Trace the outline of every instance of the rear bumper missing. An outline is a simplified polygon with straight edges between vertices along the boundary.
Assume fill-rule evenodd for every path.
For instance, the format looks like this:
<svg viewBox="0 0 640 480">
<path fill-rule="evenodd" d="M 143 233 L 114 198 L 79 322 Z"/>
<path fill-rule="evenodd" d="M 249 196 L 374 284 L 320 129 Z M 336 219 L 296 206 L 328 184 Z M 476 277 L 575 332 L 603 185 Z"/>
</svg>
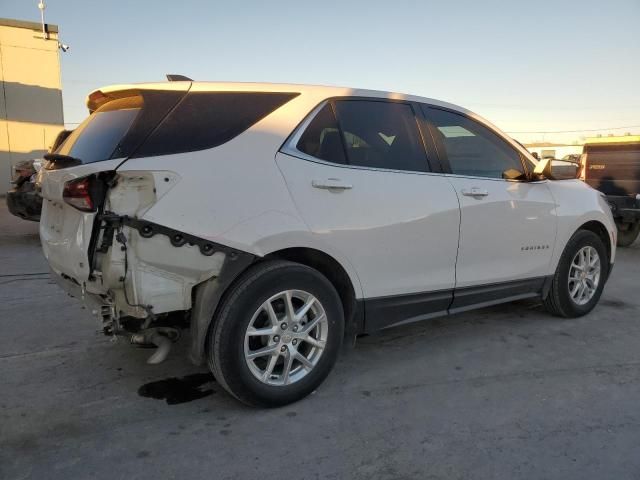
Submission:
<svg viewBox="0 0 640 480">
<path fill-rule="evenodd" d="M 112 304 L 104 297 L 97 294 L 88 292 L 74 279 L 64 274 L 59 273 L 52 269 L 50 269 L 50 276 L 69 296 L 81 300 L 92 313 L 97 314 L 104 312 L 107 309 L 112 312 Z"/>
<path fill-rule="evenodd" d="M 122 300 L 127 298 L 121 292 L 127 287 L 128 297 L 143 305 L 147 312 L 153 314 L 179 310 L 191 310 L 190 321 L 191 344 L 188 355 L 195 364 L 203 363 L 207 333 L 222 296 L 231 283 L 256 259 L 255 255 L 223 245 L 152 222 L 141 219 L 106 212 L 99 217 L 101 236 L 96 242 L 96 248 L 92 265 L 101 266 L 100 275 L 104 283 L 119 287 L 112 296 L 117 307 L 122 307 Z M 118 268 L 104 267 L 106 262 L 119 263 L 119 255 L 124 257 Z M 150 291 L 151 285 L 160 285 L 165 291 L 159 293 Z M 177 298 L 167 307 L 171 294 Z M 123 232 L 127 235 L 118 235 Z"/>
</svg>

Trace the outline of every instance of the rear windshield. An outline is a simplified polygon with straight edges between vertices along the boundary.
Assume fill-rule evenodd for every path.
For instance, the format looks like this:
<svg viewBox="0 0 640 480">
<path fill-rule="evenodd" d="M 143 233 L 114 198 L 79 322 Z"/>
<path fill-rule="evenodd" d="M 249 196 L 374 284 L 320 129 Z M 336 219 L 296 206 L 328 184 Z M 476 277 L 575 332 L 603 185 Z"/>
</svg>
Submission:
<svg viewBox="0 0 640 480">
<path fill-rule="evenodd" d="M 135 95 L 111 101 L 99 108 L 74 130 L 55 153 L 76 158 L 83 163 L 89 163 L 118 158 L 166 155 L 213 148 L 231 140 L 299 94 L 288 92 L 198 92 L 190 93 L 167 91 L 142 91 Z"/>
<path fill-rule="evenodd" d="M 57 149 L 56 153 L 73 157 L 78 159 L 85 163 L 90 163 L 110 159 L 121 141 L 125 136 L 143 107 L 143 97 L 130 97 L 112 101 L 102 106 L 80 124 Z"/>
</svg>

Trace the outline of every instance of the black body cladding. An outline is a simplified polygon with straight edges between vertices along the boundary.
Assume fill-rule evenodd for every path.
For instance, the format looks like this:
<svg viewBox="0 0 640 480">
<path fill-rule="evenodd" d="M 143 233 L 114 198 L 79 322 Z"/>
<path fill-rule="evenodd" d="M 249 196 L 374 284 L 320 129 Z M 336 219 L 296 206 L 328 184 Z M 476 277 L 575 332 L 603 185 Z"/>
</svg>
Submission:
<svg viewBox="0 0 640 480">
<path fill-rule="evenodd" d="M 521 299 L 546 295 L 550 277 L 537 277 L 529 279 L 478 286 L 421 293 L 373 298 L 361 300 L 364 305 L 365 317 L 364 332 L 370 333 L 381 329 L 413 322 L 447 315 Z"/>
</svg>

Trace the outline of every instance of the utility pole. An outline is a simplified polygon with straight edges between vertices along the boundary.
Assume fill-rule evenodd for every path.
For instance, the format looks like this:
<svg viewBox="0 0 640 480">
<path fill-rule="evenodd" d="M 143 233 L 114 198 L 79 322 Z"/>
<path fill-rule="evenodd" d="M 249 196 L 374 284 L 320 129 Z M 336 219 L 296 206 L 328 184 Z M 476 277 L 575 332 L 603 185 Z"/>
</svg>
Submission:
<svg viewBox="0 0 640 480">
<path fill-rule="evenodd" d="M 46 6 L 43 0 L 39 0 L 38 7 L 40 11 L 42 28 L 43 38 L 48 41 L 49 37 L 48 33 L 46 30 L 45 20 L 44 13 Z"/>
</svg>

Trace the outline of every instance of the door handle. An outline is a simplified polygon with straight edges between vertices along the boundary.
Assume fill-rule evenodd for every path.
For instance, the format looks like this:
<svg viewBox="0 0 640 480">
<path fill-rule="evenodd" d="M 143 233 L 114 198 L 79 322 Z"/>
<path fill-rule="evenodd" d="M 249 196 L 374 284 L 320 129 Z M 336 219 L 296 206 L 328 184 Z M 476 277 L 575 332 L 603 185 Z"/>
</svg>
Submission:
<svg viewBox="0 0 640 480">
<path fill-rule="evenodd" d="M 479 188 L 477 187 L 473 187 L 469 189 L 462 189 L 461 191 L 462 195 L 466 196 L 477 197 L 484 197 L 489 195 L 489 194 L 488 190 Z"/>
<path fill-rule="evenodd" d="M 352 189 L 353 185 L 336 178 L 327 178 L 329 179 L 317 180 L 312 180 L 312 186 L 315 188 L 329 190 L 345 190 Z"/>
</svg>

